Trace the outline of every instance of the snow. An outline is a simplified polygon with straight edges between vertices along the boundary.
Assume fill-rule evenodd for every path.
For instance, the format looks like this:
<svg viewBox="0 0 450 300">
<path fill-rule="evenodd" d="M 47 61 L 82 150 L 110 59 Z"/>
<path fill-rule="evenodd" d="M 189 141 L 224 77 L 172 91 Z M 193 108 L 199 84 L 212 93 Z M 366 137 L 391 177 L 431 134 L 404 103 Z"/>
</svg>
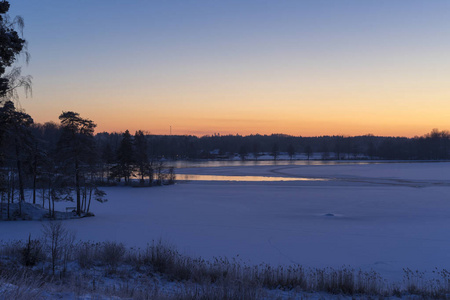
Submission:
<svg viewBox="0 0 450 300">
<path fill-rule="evenodd" d="M 223 256 L 254 264 L 263 262 L 276 265 L 297 263 L 309 267 L 333 267 L 350 266 L 355 268 L 374 269 L 387 279 L 402 280 L 403 268 L 430 272 L 435 268 L 450 268 L 450 163 L 435 163 L 403 163 L 318 165 L 305 166 L 287 165 L 214 167 L 210 168 L 185 168 L 178 171 L 187 174 L 242 176 L 271 176 L 324 178 L 328 181 L 288 181 L 266 182 L 189 181 L 170 186 L 146 188 L 118 187 L 105 188 L 109 201 L 103 204 L 94 202 L 92 207 L 95 217 L 63 221 L 67 226 L 76 232 L 79 239 L 95 241 L 116 240 L 134 247 L 144 247 L 153 240 L 162 239 L 174 245 L 185 254 L 207 258 Z M 41 221 L 0 222 L 0 238 L 4 240 L 13 239 L 26 239 L 31 232 L 32 237 L 41 235 Z M 61 211 L 73 203 L 56 203 Z"/>
<path fill-rule="evenodd" d="M 15 202 L 10 204 L 10 209 L 11 219 L 16 220 L 43 220 L 49 217 L 49 213 L 48 208 L 44 209 L 41 204 L 34 204 L 26 202 L 21 204 L 21 209 L 19 203 Z M 61 219 L 78 218 L 73 212 L 69 211 L 55 211 L 55 218 L 61 220 Z M 3 202 L 3 209 L 0 215 L 3 219 L 7 219 L 7 204 Z M 28 201 L 32 197 L 27 197 Z M 20 209 L 22 213 L 20 215 Z"/>
</svg>

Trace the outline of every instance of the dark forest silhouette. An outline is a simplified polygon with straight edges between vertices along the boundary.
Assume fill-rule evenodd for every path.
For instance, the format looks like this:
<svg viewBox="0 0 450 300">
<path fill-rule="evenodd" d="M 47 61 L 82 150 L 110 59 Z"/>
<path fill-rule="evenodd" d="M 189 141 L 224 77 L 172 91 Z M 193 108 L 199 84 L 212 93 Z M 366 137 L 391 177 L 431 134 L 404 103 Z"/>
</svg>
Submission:
<svg viewBox="0 0 450 300">
<path fill-rule="evenodd" d="M 144 135 L 147 147 L 146 155 L 154 160 L 163 158 L 172 160 L 183 159 L 227 159 L 238 156 L 242 159 L 249 159 L 256 160 L 264 154 L 272 156 L 276 160 L 282 152 L 292 159 L 296 159 L 300 155 L 304 158 L 312 158 L 313 153 L 320 154 L 318 159 L 347 160 L 357 159 L 398 160 L 445 160 L 450 159 L 450 132 L 433 129 L 430 133 L 412 138 L 400 137 L 389 137 L 375 136 L 370 134 L 361 136 L 327 136 L 309 137 L 293 136 L 281 134 L 240 136 L 240 135 L 185 136 L 181 135 Z M 94 136 L 98 146 L 102 151 L 103 157 L 111 157 L 111 153 L 117 152 L 123 139 L 123 134 L 102 132 Z"/>
</svg>

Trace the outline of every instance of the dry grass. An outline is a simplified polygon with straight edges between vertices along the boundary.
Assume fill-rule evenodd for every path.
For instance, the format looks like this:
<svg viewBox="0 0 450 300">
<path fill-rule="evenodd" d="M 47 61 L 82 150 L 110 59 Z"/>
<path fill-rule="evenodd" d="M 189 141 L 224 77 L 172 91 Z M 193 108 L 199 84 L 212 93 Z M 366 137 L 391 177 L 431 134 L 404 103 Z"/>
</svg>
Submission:
<svg viewBox="0 0 450 300">
<path fill-rule="evenodd" d="M 87 294 L 97 298 L 112 297 L 139 299 L 253 299 L 270 298 L 271 291 L 289 291 L 295 294 L 318 292 L 364 298 L 400 297 L 416 295 L 422 298 L 438 298 L 447 299 L 450 294 L 450 272 L 443 270 L 435 270 L 433 279 L 426 279 L 423 273 L 406 269 L 404 282 L 390 285 L 375 272 L 367 272 L 346 267 L 337 269 L 329 268 L 305 268 L 299 265 L 273 267 L 266 264 L 256 265 L 247 265 L 239 261 L 219 258 L 209 261 L 184 255 L 161 241 L 154 242 L 143 249 L 128 249 L 122 244 L 114 242 L 93 243 L 83 242 L 73 245 L 65 270 L 62 261 L 57 262 L 55 276 L 51 271 L 51 255 L 40 256 L 37 260 L 30 256 L 41 251 L 33 249 L 43 244 L 39 241 L 30 240 L 26 242 L 13 242 L 0 246 L 0 299 L 38 299 L 50 296 L 65 297 L 80 297 Z M 24 260 L 24 252 L 28 258 Z"/>
</svg>

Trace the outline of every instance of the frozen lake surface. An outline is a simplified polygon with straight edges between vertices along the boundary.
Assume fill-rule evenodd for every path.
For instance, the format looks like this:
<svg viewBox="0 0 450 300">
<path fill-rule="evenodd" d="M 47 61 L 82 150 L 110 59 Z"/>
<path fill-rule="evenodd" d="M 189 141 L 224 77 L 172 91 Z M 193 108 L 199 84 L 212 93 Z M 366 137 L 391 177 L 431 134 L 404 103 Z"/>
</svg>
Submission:
<svg viewBox="0 0 450 300">
<path fill-rule="evenodd" d="M 289 264 L 296 263 L 312 267 L 334 267 L 349 266 L 366 269 L 374 269 L 389 279 L 401 280 L 403 274 L 402 268 L 431 272 L 435 267 L 450 269 L 450 163 L 435 163 L 338 164 L 330 165 L 279 165 L 188 167 L 177 170 L 178 173 L 200 175 L 281 177 L 288 178 L 318 178 L 327 180 L 269 181 L 187 181 L 171 186 L 148 188 L 116 187 L 105 188 L 109 201 L 103 204 L 93 203 L 92 210 L 97 217 L 65 221 L 68 227 L 76 231 L 78 239 L 95 241 L 112 240 L 123 242 L 130 246 L 144 247 L 153 240 L 162 238 L 189 255 L 209 258 L 220 256 L 235 257 L 246 262 L 254 263 Z M 41 224 L 37 221 L 13 222 L 0 222 L 0 235 L 2 239 L 26 239 L 29 233 L 36 237 L 40 234 Z M 61 210 L 73 203 L 58 203 Z"/>
<path fill-rule="evenodd" d="M 226 176 L 220 175 L 210 175 L 188 174 L 177 174 L 177 181 L 227 181 L 250 182 L 263 182 L 286 181 L 324 181 L 328 179 L 316 178 L 290 177 L 285 177 L 277 176 L 279 177 L 269 176 L 240 176 L 224 175 Z"/>
</svg>

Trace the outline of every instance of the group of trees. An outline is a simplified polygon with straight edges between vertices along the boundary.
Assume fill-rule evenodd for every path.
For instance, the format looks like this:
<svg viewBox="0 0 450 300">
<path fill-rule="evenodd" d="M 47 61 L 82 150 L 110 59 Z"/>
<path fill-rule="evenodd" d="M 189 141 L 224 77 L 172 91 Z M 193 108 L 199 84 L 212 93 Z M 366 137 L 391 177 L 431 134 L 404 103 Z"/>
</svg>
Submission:
<svg viewBox="0 0 450 300">
<path fill-rule="evenodd" d="M 88 214 L 92 200 L 104 201 L 105 193 L 97 186 L 112 179 L 119 181 L 124 178 L 126 184 L 130 184 L 130 178 L 138 174 L 141 184 L 145 184 L 145 178 L 148 177 L 148 186 L 155 182 L 161 184 L 165 181 L 174 182 L 174 170 L 164 171 L 163 164 L 148 157 L 146 141 L 142 132 L 138 132 L 134 138 L 127 132 L 123 134 L 118 152 L 99 147 L 94 135 L 95 123 L 88 119 L 83 118 L 77 113 L 70 111 L 64 112 L 59 116 L 60 124 L 51 123 L 35 124 L 31 116 L 17 106 L 18 88 L 24 88 L 26 94 L 31 92 L 31 76 L 22 76 L 20 67 L 15 65 L 20 56 L 24 56 L 28 63 L 27 41 L 22 37 L 23 21 L 22 17 L 10 18 L 8 13 L 10 6 L 9 1 L 0 1 L 0 201 L 0 218 L 4 217 L 6 210 L 6 218 L 11 218 L 10 204 L 16 201 L 19 205 L 18 213 L 22 215 L 22 207 L 27 189 L 31 191 L 32 204 L 36 204 L 41 198 L 43 207 L 47 205 L 50 217 L 55 217 L 55 202 L 62 199 L 71 200 L 75 197 L 77 215 Z"/>
<path fill-rule="evenodd" d="M 59 128 L 60 134 L 52 143 L 39 133 L 39 126 L 34 124 L 32 117 L 23 110 L 17 108 L 14 102 L 18 96 L 18 88 L 24 88 L 25 93 L 31 92 L 31 76 L 22 76 L 20 67 L 14 65 L 18 60 L 20 56 L 25 56 L 27 63 L 29 58 L 26 41 L 21 34 L 24 23 L 21 17 L 11 18 L 8 14 L 10 6 L 9 1 L 0 1 L 0 200 L 0 217 L 3 218 L 4 204 L 6 203 L 6 217 L 10 218 L 10 205 L 16 199 L 19 204 L 19 214 L 22 214 L 22 204 L 25 200 L 25 188 L 32 188 L 32 200 L 35 204 L 37 200 L 37 189 L 41 191 L 43 207 L 47 199 L 50 217 L 55 215 L 54 206 L 55 200 L 63 198 L 72 200 L 72 191 L 75 190 L 77 206 L 76 212 L 79 216 L 83 212 L 88 213 L 92 197 L 103 200 L 104 193 L 95 187 L 94 168 L 90 168 L 95 164 L 94 138 L 93 134 L 95 125 L 92 121 L 82 118 L 75 112 L 63 112 L 60 117 L 61 123 Z"/>
<path fill-rule="evenodd" d="M 49 209 L 50 216 L 54 216 L 55 201 L 64 200 L 72 200 L 76 202 L 76 213 L 80 215 L 89 213 L 91 200 L 104 201 L 105 194 L 98 186 L 116 184 L 122 182 L 126 185 L 131 184 L 131 179 L 137 177 L 137 186 L 148 186 L 174 183 L 175 177 L 173 167 L 166 167 L 160 157 L 153 155 L 146 135 L 141 131 L 137 131 L 134 136 L 127 132 L 109 135 L 105 134 L 94 135 L 95 123 L 88 119 L 83 118 L 77 113 L 70 111 L 64 112 L 59 116 L 60 124 L 49 122 L 42 124 L 36 124 L 31 117 L 23 111 L 16 108 L 13 102 L 7 100 L 0 109 L 0 122 L 1 134 L 0 155 L 2 159 L 0 169 L 0 188 L 1 206 L 6 205 L 9 219 L 9 205 L 15 201 L 22 203 L 25 199 L 25 188 L 31 190 L 30 196 L 33 204 L 37 203 Z"/>
<path fill-rule="evenodd" d="M 1 159 L 0 176 L 0 186 L 1 206 L 7 204 L 7 218 L 10 218 L 9 205 L 16 199 L 19 204 L 19 214 L 21 214 L 21 204 L 25 199 L 25 188 L 32 190 L 31 196 L 33 204 L 37 203 L 37 191 L 41 194 L 42 204 L 44 208 L 47 201 L 50 216 L 54 216 L 55 201 L 63 199 L 72 200 L 72 193 L 76 193 L 76 214 L 88 213 L 92 199 L 103 200 L 104 193 L 97 188 L 97 168 L 94 134 L 95 124 L 91 121 L 80 117 L 76 112 L 64 112 L 60 115 L 61 125 L 57 126 L 33 124 L 33 118 L 21 110 L 16 108 L 12 101 L 6 101 L 0 109 L 0 122 L 1 134 L 0 155 Z M 50 135 L 46 130 L 58 132 L 58 136 L 53 141 L 45 138 Z"/>
<path fill-rule="evenodd" d="M 142 130 L 137 131 L 133 137 L 128 130 L 127 130 L 118 137 L 114 135 L 112 139 L 119 142 L 114 146 L 110 138 L 104 139 L 107 135 L 98 136 L 97 143 L 102 151 L 102 160 L 106 166 L 107 176 L 102 176 L 108 180 L 113 179 L 119 182 L 123 179 L 126 185 L 130 184 L 130 179 L 134 176 L 139 178 L 139 184 L 142 186 L 146 185 L 151 186 L 155 184 L 160 185 L 164 183 L 173 184 L 175 179 L 173 167 L 166 167 L 160 157 L 153 155 L 147 137 Z"/>
<path fill-rule="evenodd" d="M 21 68 L 13 65 L 20 55 L 24 54 L 28 62 L 28 53 L 26 50 L 26 42 L 19 33 L 23 28 L 23 19 L 19 17 L 11 19 L 8 14 L 10 6 L 9 1 L 0 1 L 0 105 L 3 105 L 0 109 L 0 143 L 2 150 L 0 153 L 0 194 L 1 192 L 2 201 L 6 192 L 9 198 L 14 197 L 14 190 L 8 189 L 7 186 L 15 183 L 16 176 L 11 176 L 11 174 L 5 166 L 5 152 L 9 152 L 14 161 L 17 172 L 17 178 L 19 189 L 19 198 L 22 202 L 24 198 L 24 182 L 23 161 L 25 153 L 26 142 L 29 138 L 26 129 L 33 121 L 30 116 L 16 109 L 13 103 L 8 99 L 13 99 L 17 97 L 17 88 L 24 87 L 26 92 L 30 91 L 31 85 L 31 77 L 27 76 L 21 76 Z"/>
</svg>

